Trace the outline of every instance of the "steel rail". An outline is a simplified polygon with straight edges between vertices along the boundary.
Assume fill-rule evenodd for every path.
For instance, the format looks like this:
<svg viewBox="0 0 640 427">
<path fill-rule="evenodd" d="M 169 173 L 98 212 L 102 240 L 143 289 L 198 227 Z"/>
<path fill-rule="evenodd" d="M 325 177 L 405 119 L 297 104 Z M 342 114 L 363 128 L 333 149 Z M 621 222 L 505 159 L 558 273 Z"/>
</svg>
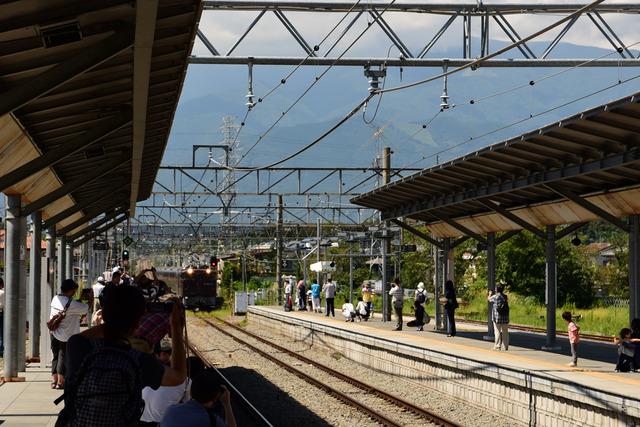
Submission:
<svg viewBox="0 0 640 427">
<path fill-rule="evenodd" d="M 274 427 L 272 423 L 265 417 L 259 411 L 233 384 L 226 376 L 209 361 L 207 360 L 206 356 L 193 345 L 189 343 L 188 348 L 192 353 L 202 361 L 207 368 L 214 370 L 226 386 L 229 391 L 251 415 L 258 424 L 267 427 Z"/>
<path fill-rule="evenodd" d="M 326 384 L 316 379 L 302 371 L 289 365 L 283 361 L 235 336 L 207 319 L 201 319 L 210 326 L 239 343 L 247 347 L 256 353 L 270 361 L 287 370 L 305 381 L 323 390 L 344 403 L 357 409 L 363 412 L 376 421 L 386 426 L 396 427 L 400 427 L 400 425 L 383 415 L 372 409 L 371 409 L 345 394 Z"/>
<path fill-rule="evenodd" d="M 409 411 L 435 424 L 445 427 L 455 427 L 459 425 L 453 422 L 404 400 L 370 385 L 348 376 L 325 365 L 301 355 L 291 350 L 269 341 L 257 335 L 243 329 L 227 321 L 220 320 L 226 325 L 249 336 L 254 339 L 299 360 L 304 363 L 311 365 L 331 375 L 332 376 L 352 385 L 359 389 L 376 396 L 401 408 Z M 208 324 L 223 333 L 242 343 L 250 346 L 249 344 L 226 331 L 224 329 L 210 321 L 202 319 Z M 363 408 L 368 412 L 376 412 L 356 402 L 358 409 Z M 376 414 L 373 419 L 379 419 L 378 416 L 387 419 L 382 414 Z M 278 363 L 288 367 L 286 363 L 276 359 Z M 389 420 L 390 425 L 398 425 L 394 422 Z M 350 401 L 354 401 L 350 397 L 346 396 Z M 384 425 L 388 422 L 381 421 Z M 337 391 L 337 393 L 344 394 L 341 392 Z M 323 389 L 326 386 L 322 384 Z M 304 372 L 303 375 L 308 376 Z"/>
</svg>

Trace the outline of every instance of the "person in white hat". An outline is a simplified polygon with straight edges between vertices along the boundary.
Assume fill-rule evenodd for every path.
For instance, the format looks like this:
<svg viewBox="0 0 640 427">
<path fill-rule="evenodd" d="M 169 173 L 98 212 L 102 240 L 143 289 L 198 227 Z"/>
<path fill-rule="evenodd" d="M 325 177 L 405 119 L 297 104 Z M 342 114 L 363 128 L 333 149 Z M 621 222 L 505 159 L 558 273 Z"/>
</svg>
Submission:
<svg viewBox="0 0 640 427">
<path fill-rule="evenodd" d="M 424 284 L 423 282 L 419 282 L 415 294 L 415 301 L 417 301 L 422 305 L 424 305 L 426 301 L 426 292 L 424 288 Z"/>
<path fill-rule="evenodd" d="M 101 293 L 105 286 L 105 280 L 103 276 L 100 276 L 92 287 L 94 297 L 93 312 L 96 312 L 100 307 L 99 301 L 98 298 L 99 298 Z"/>
</svg>

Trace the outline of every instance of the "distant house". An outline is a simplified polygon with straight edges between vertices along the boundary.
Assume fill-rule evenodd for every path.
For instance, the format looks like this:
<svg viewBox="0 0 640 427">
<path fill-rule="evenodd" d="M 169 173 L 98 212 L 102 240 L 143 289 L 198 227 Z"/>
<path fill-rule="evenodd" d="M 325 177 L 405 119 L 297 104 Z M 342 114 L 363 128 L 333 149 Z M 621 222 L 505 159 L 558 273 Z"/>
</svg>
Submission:
<svg viewBox="0 0 640 427">
<path fill-rule="evenodd" d="M 615 246 L 611 244 L 606 242 L 600 243 L 592 243 L 584 246 L 584 252 L 590 256 L 596 265 L 601 266 L 607 266 L 611 264 L 616 259 L 615 252 Z"/>
</svg>

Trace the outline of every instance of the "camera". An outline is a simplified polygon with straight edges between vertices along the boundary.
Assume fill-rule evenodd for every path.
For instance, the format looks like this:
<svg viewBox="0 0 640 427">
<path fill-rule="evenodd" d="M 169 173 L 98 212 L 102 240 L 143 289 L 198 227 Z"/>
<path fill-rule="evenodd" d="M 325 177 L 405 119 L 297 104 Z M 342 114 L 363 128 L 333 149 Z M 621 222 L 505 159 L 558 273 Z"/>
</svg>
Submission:
<svg viewBox="0 0 640 427">
<path fill-rule="evenodd" d="M 163 302 L 150 302 L 146 303 L 146 308 L 148 313 L 171 313 L 173 309 L 174 301 L 167 301 Z"/>
<path fill-rule="evenodd" d="M 90 288 L 83 288 L 81 291 L 79 298 L 79 300 L 83 301 L 87 301 L 91 300 L 92 297 L 93 299 L 93 290 Z"/>
</svg>

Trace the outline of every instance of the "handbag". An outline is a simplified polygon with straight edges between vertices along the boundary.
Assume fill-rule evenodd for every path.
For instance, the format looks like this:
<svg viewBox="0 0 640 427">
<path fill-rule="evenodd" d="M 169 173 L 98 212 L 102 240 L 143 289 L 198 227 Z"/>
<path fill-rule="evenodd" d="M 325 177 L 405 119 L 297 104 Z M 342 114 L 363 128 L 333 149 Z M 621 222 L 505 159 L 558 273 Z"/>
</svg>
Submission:
<svg viewBox="0 0 640 427">
<path fill-rule="evenodd" d="M 68 297 L 68 301 L 65 305 L 63 310 L 57 313 L 46 322 L 47 329 L 52 332 L 58 329 L 62 320 L 66 317 L 66 313 L 70 305 L 72 298 Z"/>
</svg>

